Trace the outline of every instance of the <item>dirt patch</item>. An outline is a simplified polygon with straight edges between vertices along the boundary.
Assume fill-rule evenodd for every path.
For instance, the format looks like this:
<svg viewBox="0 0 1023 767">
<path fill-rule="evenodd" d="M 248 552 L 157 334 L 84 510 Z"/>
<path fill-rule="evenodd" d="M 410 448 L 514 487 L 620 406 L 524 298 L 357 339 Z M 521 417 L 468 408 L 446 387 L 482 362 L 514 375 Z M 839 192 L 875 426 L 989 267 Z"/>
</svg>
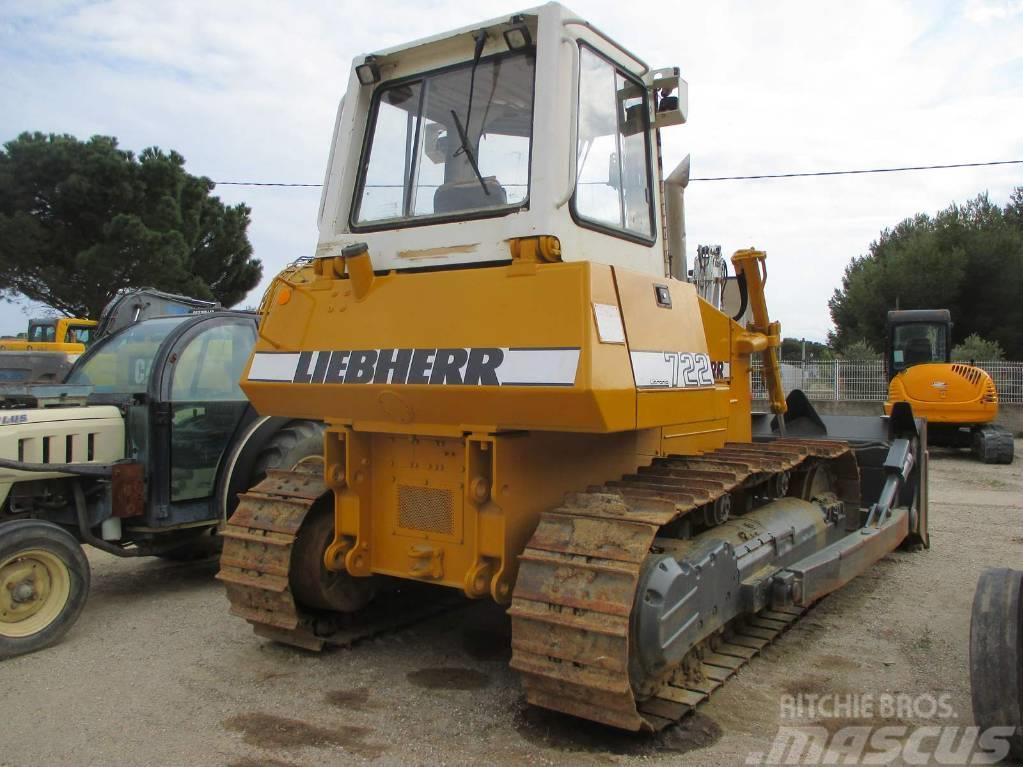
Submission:
<svg viewBox="0 0 1023 767">
<path fill-rule="evenodd" d="M 709 747 L 722 737 L 722 728 L 712 719 L 699 713 L 684 718 L 680 723 L 655 734 L 631 733 L 537 707 L 526 707 L 517 715 L 515 728 L 521 737 L 534 745 L 565 752 L 611 753 L 617 755 L 650 756 L 665 752 L 682 753 Z"/>
<path fill-rule="evenodd" d="M 421 669 L 407 674 L 408 681 L 415 686 L 426 689 L 441 690 L 476 690 L 486 688 L 490 683 L 490 678 L 481 672 L 472 669 L 443 667 Z"/>
<path fill-rule="evenodd" d="M 292 762 L 287 762 L 271 758 L 246 758 L 230 763 L 227 767 L 302 767 Z"/>
<path fill-rule="evenodd" d="M 328 729 L 297 720 L 258 712 L 236 715 L 224 721 L 224 728 L 241 733 L 246 744 L 269 750 L 311 747 L 339 747 L 353 753 L 371 758 L 379 757 L 387 748 L 366 743 L 365 739 L 374 732 L 371 728 L 345 725 L 339 725 Z"/>
<path fill-rule="evenodd" d="M 363 687 L 347 690 L 337 690 L 326 693 L 325 698 L 326 702 L 334 706 L 348 710 L 361 711 L 379 707 L 369 701 L 371 696 L 369 688 Z"/>
<path fill-rule="evenodd" d="M 837 717 L 824 717 L 813 722 L 812 726 L 824 727 L 832 735 L 847 727 L 868 727 L 872 730 L 883 727 L 905 727 L 908 723 L 901 719 L 876 716 L 867 718 Z"/>
<path fill-rule="evenodd" d="M 830 670 L 853 671 L 861 667 L 860 663 L 848 657 L 840 655 L 828 654 L 830 655 L 822 655 L 815 659 L 814 663 L 819 666 Z"/>
<path fill-rule="evenodd" d="M 818 695 L 827 692 L 831 692 L 829 677 L 818 674 L 810 674 L 795 678 L 785 685 L 786 692 L 793 696 Z"/>
</svg>

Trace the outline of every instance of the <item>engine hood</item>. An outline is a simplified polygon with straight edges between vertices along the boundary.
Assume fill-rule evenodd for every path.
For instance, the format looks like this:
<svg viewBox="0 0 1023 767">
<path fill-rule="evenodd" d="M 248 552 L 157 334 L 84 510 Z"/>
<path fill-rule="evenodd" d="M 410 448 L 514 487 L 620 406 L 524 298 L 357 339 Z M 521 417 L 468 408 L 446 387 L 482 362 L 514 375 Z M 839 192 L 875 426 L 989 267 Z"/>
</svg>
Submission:
<svg viewBox="0 0 1023 767">
<path fill-rule="evenodd" d="M 924 364 L 914 366 L 898 375 L 908 398 L 920 402 L 951 403 L 967 403 L 976 401 L 984 396 L 988 388 L 993 392 L 993 385 L 989 376 L 982 370 L 968 365 L 952 364 Z"/>
</svg>

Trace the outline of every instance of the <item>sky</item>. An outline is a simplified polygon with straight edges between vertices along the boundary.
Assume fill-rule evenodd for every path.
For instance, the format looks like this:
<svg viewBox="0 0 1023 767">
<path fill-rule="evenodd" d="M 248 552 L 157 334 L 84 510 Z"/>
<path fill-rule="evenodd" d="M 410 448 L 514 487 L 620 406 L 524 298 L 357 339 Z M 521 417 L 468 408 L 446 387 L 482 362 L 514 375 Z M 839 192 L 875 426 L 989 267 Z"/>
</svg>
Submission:
<svg viewBox="0 0 1023 767">
<path fill-rule="evenodd" d="M 1023 159 L 1023 0 L 740 2 L 574 0 L 565 4 L 656 67 L 678 66 L 689 85 L 689 123 L 663 132 L 666 172 L 690 153 L 693 177 L 722 176 Z M 157 146 L 183 154 L 188 172 L 218 181 L 322 182 L 336 110 L 354 56 L 525 9 L 515 2 L 477 0 L 469 6 L 455 0 L 378 0 L 369 4 L 340 0 L 167 0 L 158 4 L 133 0 L 3 0 L 0 11 L 0 143 L 27 131 L 116 136 L 125 150 Z M 1014 186 L 1023 185 L 1023 165 L 904 173 L 780 180 L 692 182 L 686 194 L 689 255 L 698 244 L 720 244 L 726 253 L 753 245 L 768 252 L 768 302 L 785 335 L 823 341 L 830 327 L 827 303 L 851 258 L 864 254 L 882 230 L 921 211 L 931 213 L 984 192 L 1003 205 Z M 228 204 L 243 202 L 252 207 L 251 241 L 264 266 L 264 280 L 241 305 L 255 305 L 270 279 L 287 263 L 314 251 L 319 189 L 218 186 L 215 193 Z M 0 305 L 0 333 L 18 333 L 43 308 L 19 301 Z"/>
</svg>

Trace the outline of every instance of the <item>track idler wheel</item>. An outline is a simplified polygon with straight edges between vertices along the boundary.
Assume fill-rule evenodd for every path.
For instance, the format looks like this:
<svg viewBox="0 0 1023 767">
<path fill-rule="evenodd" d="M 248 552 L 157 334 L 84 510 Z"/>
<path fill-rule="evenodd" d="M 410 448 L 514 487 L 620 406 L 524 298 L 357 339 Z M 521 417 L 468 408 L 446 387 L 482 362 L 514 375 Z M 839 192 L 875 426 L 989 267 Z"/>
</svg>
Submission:
<svg viewBox="0 0 1023 767">
<path fill-rule="evenodd" d="M 1006 569 L 988 569 L 982 573 L 976 589 L 971 618 L 970 641 L 970 669 L 972 700 L 975 723 L 983 730 L 992 727 L 1015 727 L 1015 733 L 1009 738 L 1010 752 L 1015 759 L 1023 759 L 1023 572 Z"/>
<path fill-rule="evenodd" d="M 332 505 L 333 497 L 328 496 L 316 504 L 303 522 L 296 539 L 292 553 L 289 580 L 292 592 L 297 602 L 308 608 L 346 613 L 354 612 L 363 608 L 370 602 L 375 594 L 375 582 L 373 578 L 360 577 L 356 579 L 345 572 L 328 570 L 324 562 L 324 554 L 334 538 L 334 517 Z"/>
</svg>

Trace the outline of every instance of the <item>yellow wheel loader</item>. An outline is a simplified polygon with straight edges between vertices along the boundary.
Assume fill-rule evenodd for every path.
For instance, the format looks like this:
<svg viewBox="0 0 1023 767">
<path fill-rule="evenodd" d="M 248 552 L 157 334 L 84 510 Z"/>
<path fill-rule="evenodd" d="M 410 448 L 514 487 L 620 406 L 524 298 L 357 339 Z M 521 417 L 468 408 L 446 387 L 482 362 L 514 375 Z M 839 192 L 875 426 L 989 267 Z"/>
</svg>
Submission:
<svg viewBox="0 0 1023 767">
<path fill-rule="evenodd" d="M 822 419 L 798 393 L 783 398 L 776 353 L 781 328 L 767 316 L 764 253 L 745 249 L 731 258 L 752 322 L 744 327 L 699 297 L 687 278 L 682 207 L 688 162 L 666 178 L 661 169 L 660 130 L 686 122 L 688 89 L 677 68 L 656 69 L 563 6 L 555 3 L 356 59 L 339 112 L 320 211 L 318 249 L 277 276 L 262 302 L 259 336 L 241 384 L 260 414 L 325 421 L 323 449 L 245 492 L 226 529 L 220 574 L 233 610 L 264 636 L 314 650 L 351 633 L 379 590 L 409 581 L 443 585 L 472 599 L 491 599 L 509 608 L 514 666 L 531 703 L 628 730 L 655 731 L 684 716 L 812 605 L 902 544 L 927 544 L 926 424 L 901 405 L 886 419 Z M 750 366 L 753 355 L 762 355 L 774 412 L 751 413 Z"/>
<path fill-rule="evenodd" d="M 889 380 L 888 398 L 884 405 L 885 413 L 890 415 L 895 403 L 910 403 L 915 414 L 928 420 L 928 441 L 935 446 L 969 448 L 976 457 L 986 463 L 1012 464 L 1014 451 L 1013 434 L 1008 430 L 995 424 L 998 412 L 998 393 L 991 376 L 976 365 L 951 362 L 951 318 L 948 309 L 938 310 L 894 310 L 887 313 L 886 368 Z"/>
</svg>

